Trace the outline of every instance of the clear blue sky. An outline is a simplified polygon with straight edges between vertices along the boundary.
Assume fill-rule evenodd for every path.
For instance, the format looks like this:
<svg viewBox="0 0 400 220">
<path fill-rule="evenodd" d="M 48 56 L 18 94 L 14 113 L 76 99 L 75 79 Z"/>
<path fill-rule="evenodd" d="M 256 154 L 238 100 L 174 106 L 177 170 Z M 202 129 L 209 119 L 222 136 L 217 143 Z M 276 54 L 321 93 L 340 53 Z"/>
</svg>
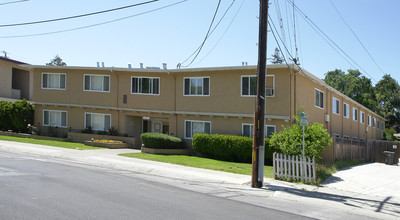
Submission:
<svg viewBox="0 0 400 220">
<path fill-rule="evenodd" d="M 181 0 L 160 0 L 159 2 L 109 13 L 87 17 L 43 24 L 0 28 L 0 51 L 7 51 L 10 58 L 38 65 L 48 63 L 57 53 L 70 66 L 96 66 L 96 61 L 105 62 L 105 66 L 126 67 L 128 63 L 137 68 L 141 62 L 146 66 L 161 66 L 165 62 L 171 68 L 184 61 L 196 50 L 203 40 L 207 31 L 218 2 L 217 0 L 190 0 L 170 7 L 111 23 L 79 30 L 39 36 L 5 38 L 3 37 L 37 34 L 71 29 L 135 15 L 179 2 Z M 396 58 L 399 54 L 400 18 L 398 14 L 400 7 L 400 1 L 396 0 L 375 1 L 371 0 L 332 0 L 348 24 L 358 36 L 384 73 L 388 73 L 399 82 L 400 74 Z M 240 66 L 244 60 L 250 65 L 257 65 L 257 53 L 259 0 L 236 0 L 224 18 L 206 42 L 200 54 L 191 67 Z M 122 0 L 110 1 L 78 0 L 56 1 L 32 0 L 9 4 L 3 4 L 16 0 L 0 0 L 1 25 L 43 20 L 71 16 L 109 9 L 142 2 L 146 0 L 134 1 Z M 337 13 L 329 0 L 294 0 L 296 5 L 300 9 L 363 69 L 366 77 L 371 78 L 374 84 L 381 79 L 383 73 L 374 63 Z M 344 70 L 358 68 L 356 64 L 351 65 L 319 36 L 296 11 L 296 39 L 301 66 L 320 78 L 328 71 L 338 68 Z M 279 7 L 286 39 L 286 46 L 294 56 L 293 12 L 287 0 L 270 0 L 269 12 L 273 22 L 278 26 L 279 22 L 277 14 Z M 277 45 L 271 31 L 268 35 L 268 57 L 272 55 Z M 216 18 L 215 25 L 233 0 L 223 0 Z M 227 28 L 237 12 L 239 12 L 228 30 Z M 277 32 L 283 37 L 281 29 Z"/>
</svg>

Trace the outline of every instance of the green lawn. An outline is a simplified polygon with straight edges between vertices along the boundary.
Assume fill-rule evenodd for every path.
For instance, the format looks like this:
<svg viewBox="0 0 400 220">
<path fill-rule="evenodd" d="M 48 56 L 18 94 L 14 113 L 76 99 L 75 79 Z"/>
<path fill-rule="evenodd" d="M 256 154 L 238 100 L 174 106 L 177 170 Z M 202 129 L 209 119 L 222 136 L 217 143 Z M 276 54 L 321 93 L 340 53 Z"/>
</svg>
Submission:
<svg viewBox="0 0 400 220">
<path fill-rule="evenodd" d="M 73 149 L 82 150 L 102 149 L 104 148 L 97 147 L 93 147 L 85 145 L 81 143 L 66 142 L 49 140 L 43 140 L 31 138 L 23 138 L 19 137 L 7 136 L 0 135 L 0 140 L 9 141 L 19 142 L 24 143 L 38 144 L 43 145 L 58 147 Z"/>
<path fill-rule="evenodd" d="M 222 161 L 211 159 L 192 156 L 180 155 L 158 155 L 154 154 L 134 153 L 128 153 L 126 154 L 120 154 L 120 156 L 123 156 L 136 158 L 156 161 L 187 166 L 221 171 L 239 174 L 251 175 L 252 171 L 252 164 L 244 163 L 239 163 Z M 264 176 L 269 178 L 273 178 L 273 171 L 272 166 L 264 166 Z"/>
</svg>

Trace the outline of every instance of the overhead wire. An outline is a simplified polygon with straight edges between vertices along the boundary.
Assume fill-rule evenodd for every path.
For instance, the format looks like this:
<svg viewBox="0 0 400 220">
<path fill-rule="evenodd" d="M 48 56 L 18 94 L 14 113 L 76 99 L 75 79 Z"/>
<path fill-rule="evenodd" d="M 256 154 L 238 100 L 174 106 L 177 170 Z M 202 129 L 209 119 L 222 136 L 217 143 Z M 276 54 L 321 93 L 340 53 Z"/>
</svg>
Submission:
<svg viewBox="0 0 400 220">
<path fill-rule="evenodd" d="M 146 14 L 164 9 L 170 7 L 189 1 L 190 0 L 183 0 L 178 2 L 174 3 L 161 7 L 147 11 L 140 13 L 120 18 L 108 21 L 80 27 L 62 30 L 49 32 L 34 34 L 21 35 L 7 36 L 0 36 L 0 38 L 15 38 L 30 37 L 48 35 L 61 33 L 66 32 L 74 31 L 93 27 L 99 26 L 124 20 Z"/>
<path fill-rule="evenodd" d="M 209 34 L 213 25 L 214 22 L 220 6 L 221 2 L 221 0 L 219 0 L 211 22 L 209 26 L 208 30 L 202 43 L 198 49 L 196 50 L 197 52 L 193 59 L 192 60 L 188 65 L 182 66 L 182 64 L 186 62 L 190 57 L 181 63 L 178 64 L 179 67 L 187 67 L 191 65 L 197 57 L 201 51 L 203 47 L 209 36 Z"/>
<path fill-rule="evenodd" d="M 0 3 L 0 6 L 9 4 L 18 3 L 29 1 L 30 0 L 15 0 L 17 1 L 13 1 L 2 3 Z"/>
<path fill-rule="evenodd" d="M 383 74 L 385 74 L 381 67 L 380 67 L 370 53 L 362 42 L 359 38 L 354 31 L 346 21 L 342 15 L 332 1 L 333 0 L 330 0 L 330 2 L 335 10 L 339 15 L 342 20 L 345 24 L 350 30 L 355 37 L 364 49 L 368 55 L 374 63 L 380 70 Z"/>
<path fill-rule="evenodd" d="M 296 9 L 302 17 L 316 32 L 320 32 L 324 37 L 322 38 L 326 41 L 328 40 L 329 42 L 331 42 L 332 44 L 329 44 L 333 48 L 332 43 L 337 49 L 341 51 L 342 54 L 339 53 L 342 56 L 342 54 L 345 55 L 350 60 L 360 69 L 366 74 L 373 80 L 376 82 L 376 80 L 340 47 L 320 28 L 296 5 L 293 2 L 292 0 L 286 0 L 293 4 Z M 325 37 L 327 40 L 324 39 Z M 337 50 L 334 50 L 338 52 Z M 352 65 L 353 67 L 355 66 Z M 322 37 L 321 35 L 320 35 Z"/>
<path fill-rule="evenodd" d="M 227 32 L 230 27 L 234 21 L 237 16 L 243 5 L 246 0 L 243 0 L 241 4 L 236 12 L 234 16 L 227 27 L 224 32 L 218 40 L 210 50 L 201 60 L 194 64 L 195 65 L 199 64 L 201 62 L 212 52 L 222 39 Z"/>
<path fill-rule="evenodd" d="M 100 14 L 116 11 L 133 7 L 135 7 L 147 4 L 156 2 L 161 0 L 152 0 L 150 1 L 144 2 L 130 5 L 116 8 L 100 11 L 84 14 L 66 17 L 59 18 L 46 20 L 37 21 L 20 23 L 8 24 L 6 24 L 0 25 L 0 28 L 9 27 L 21 26 L 39 24 L 52 22 L 59 21 L 73 19 L 90 16 Z"/>
</svg>

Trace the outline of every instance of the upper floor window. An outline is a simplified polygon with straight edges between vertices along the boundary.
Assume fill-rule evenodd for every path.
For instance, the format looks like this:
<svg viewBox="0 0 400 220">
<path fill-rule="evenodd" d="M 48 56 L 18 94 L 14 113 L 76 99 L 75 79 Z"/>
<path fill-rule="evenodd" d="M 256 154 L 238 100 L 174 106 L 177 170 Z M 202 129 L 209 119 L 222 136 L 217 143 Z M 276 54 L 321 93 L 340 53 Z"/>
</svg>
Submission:
<svg viewBox="0 0 400 220">
<path fill-rule="evenodd" d="M 94 130 L 101 130 L 105 131 L 111 128 L 111 115 L 109 114 L 90 113 L 89 113 L 85 113 L 85 128 L 89 128 L 90 127 Z"/>
<path fill-rule="evenodd" d="M 338 99 L 334 98 L 332 100 L 333 104 L 332 102 L 332 110 L 334 114 L 338 114 L 339 116 L 340 112 L 340 101 Z"/>
<path fill-rule="evenodd" d="M 253 76 L 242 76 L 241 79 L 241 96 L 256 96 L 257 92 L 257 76 L 251 75 Z M 268 97 L 274 97 L 275 95 L 275 75 L 266 75 L 266 82 L 265 95 Z"/>
<path fill-rule="evenodd" d="M 253 135 L 253 124 L 242 124 L 242 134 L 243 136 L 252 137 Z M 271 137 L 276 131 L 276 126 L 274 125 L 265 125 L 264 134 L 265 132 L 265 137 Z"/>
<path fill-rule="evenodd" d="M 358 109 L 353 107 L 353 120 L 356 121 L 358 120 Z"/>
<path fill-rule="evenodd" d="M 315 106 L 320 108 L 323 109 L 324 107 L 324 92 L 320 91 L 322 90 L 315 89 Z"/>
<path fill-rule="evenodd" d="M 155 77 L 151 78 L 152 77 L 132 77 L 131 91 L 132 94 L 146 94 L 159 95 L 160 79 Z"/>
<path fill-rule="evenodd" d="M 372 116 L 368 115 L 368 126 L 371 126 L 371 117 Z"/>
<path fill-rule="evenodd" d="M 363 111 L 360 111 L 360 123 L 364 124 L 365 122 L 365 115 Z"/>
<path fill-rule="evenodd" d="M 343 116 L 347 118 L 349 118 L 349 105 L 346 103 L 344 103 L 343 108 Z"/>
<path fill-rule="evenodd" d="M 110 76 L 108 75 L 99 75 L 85 74 L 84 77 L 84 91 L 90 91 L 105 92 L 109 92 L 110 90 Z"/>
<path fill-rule="evenodd" d="M 376 127 L 376 118 L 373 118 L 373 127 Z"/>
<path fill-rule="evenodd" d="M 63 127 L 67 127 L 67 113 L 66 111 L 50 110 L 43 110 L 43 124 L 44 126 Z"/>
<path fill-rule="evenodd" d="M 209 95 L 210 79 L 209 77 L 192 77 L 188 78 L 184 78 L 184 95 L 187 96 L 207 96 Z"/>
<path fill-rule="evenodd" d="M 377 127 L 379 130 L 380 126 L 380 121 L 378 119 L 377 123 Z"/>
<path fill-rule="evenodd" d="M 185 138 L 192 139 L 195 134 L 198 133 L 206 133 L 210 134 L 211 132 L 211 122 L 209 121 L 201 121 L 189 120 L 185 120 Z"/>
<path fill-rule="evenodd" d="M 275 76 L 273 75 L 266 75 L 266 96 L 273 97 L 275 96 Z"/>
<path fill-rule="evenodd" d="M 66 86 L 66 74 L 64 73 L 42 73 L 42 88 L 45 89 L 56 89 L 65 90 Z"/>
<path fill-rule="evenodd" d="M 257 92 L 257 77 L 255 76 L 242 76 L 241 79 L 241 95 L 244 96 L 256 96 Z"/>
</svg>

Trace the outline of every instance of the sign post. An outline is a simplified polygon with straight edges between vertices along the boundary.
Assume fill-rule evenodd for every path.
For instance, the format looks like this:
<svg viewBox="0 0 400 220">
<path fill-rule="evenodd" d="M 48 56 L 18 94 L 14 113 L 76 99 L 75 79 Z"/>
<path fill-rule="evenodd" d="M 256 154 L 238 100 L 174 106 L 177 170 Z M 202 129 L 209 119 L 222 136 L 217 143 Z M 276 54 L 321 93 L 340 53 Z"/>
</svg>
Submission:
<svg viewBox="0 0 400 220">
<path fill-rule="evenodd" d="M 303 163 L 301 175 L 302 175 L 302 179 L 304 180 L 305 173 L 306 171 L 304 166 L 305 162 L 305 131 L 305 126 L 309 125 L 308 124 L 308 114 L 307 114 L 303 112 L 301 113 L 300 114 L 300 124 L 303 128 L 303 142 L 302 157 Z"/>
</svg>

